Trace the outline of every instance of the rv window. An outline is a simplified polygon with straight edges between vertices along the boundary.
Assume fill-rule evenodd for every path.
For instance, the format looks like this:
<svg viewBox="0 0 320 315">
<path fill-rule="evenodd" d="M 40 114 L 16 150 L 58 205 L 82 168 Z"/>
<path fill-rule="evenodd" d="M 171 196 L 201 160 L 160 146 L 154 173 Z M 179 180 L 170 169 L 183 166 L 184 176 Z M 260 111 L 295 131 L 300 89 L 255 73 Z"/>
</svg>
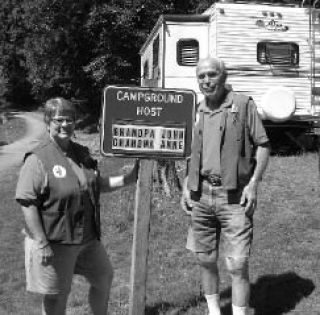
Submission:
<svg viewBox="0 0 320 315">
<path fill-rule="evenodd" d="M 149 77 L 149 64 L 148 60 L 146 61 L 145 62 L 143 68 L 143 77 L 144 79 L 148 79 Z"/>
<path fill-rule="evenodd" d="M 288 42 L 268 42 L 264 41 L 257 44 L 257 61 L 262 64 L 284 65 L 289 66 L 297 66 L 299 63 L 299 47 L 296 43 Z"/>
<path fill-rule="evenodd" d="M 157 37 L 153 42 L 153 71 L 157 66 L 158 68 L 159 62 L 159 36 L 157 36 Z"/>
<path fill-rule="evenodd" d="M 193 39 L 182 39 L 177 42 L 177 61 L 178 65 L 183 66 L 196 66 L 199 60 L 199 43 L 197 40 Z"/>
</svg>

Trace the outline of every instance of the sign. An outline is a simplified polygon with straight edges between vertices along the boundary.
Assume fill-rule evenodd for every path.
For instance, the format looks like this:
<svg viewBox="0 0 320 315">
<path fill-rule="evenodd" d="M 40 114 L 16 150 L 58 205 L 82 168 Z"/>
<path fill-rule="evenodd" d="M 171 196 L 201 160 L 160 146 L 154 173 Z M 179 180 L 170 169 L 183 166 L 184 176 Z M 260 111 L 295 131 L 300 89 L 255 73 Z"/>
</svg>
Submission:
<svg viewBox="0 0 320 315">
<path fill-rule="evenodd" d="M 258 20 L 256 23 L 257 26 L 264 28 L 270 31 L 279 31 L 284 32 L 288 30 L 289 29 L 288 26 L 283 26 L 279 21 L 272 19 L 269 21 Z"/>
<path fill-rule="evenodd" d="M 183 90 L 137 87 L 129 87 L 109 86 L 104 89 L 103 98 L 101 140 L 101 153 L 106 156 L 123 156 L 157 158 L 183 158 L 191 154 L 191 148 L 192 130 L 194 121 L 195 99 L 195 93 L 190 90 Z"/>
</svg>

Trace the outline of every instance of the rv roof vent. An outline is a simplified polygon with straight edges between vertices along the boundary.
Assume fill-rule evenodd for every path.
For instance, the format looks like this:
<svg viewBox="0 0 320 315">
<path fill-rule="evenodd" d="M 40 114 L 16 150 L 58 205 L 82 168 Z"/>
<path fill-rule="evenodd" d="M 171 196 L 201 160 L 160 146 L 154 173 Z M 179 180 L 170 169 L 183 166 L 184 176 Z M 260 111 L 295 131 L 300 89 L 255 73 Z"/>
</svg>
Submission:
<svg viewBox="0 0 320 315">
<path fill-rule="evenodd" d="M 177 61 L 178 65 L 183 66 L 194 66 L 198 63 L 199 59 L 199 43 L 197 40 L 193 39 L 182 39 L 178 41 L 177 46 Z"/>
</svg>

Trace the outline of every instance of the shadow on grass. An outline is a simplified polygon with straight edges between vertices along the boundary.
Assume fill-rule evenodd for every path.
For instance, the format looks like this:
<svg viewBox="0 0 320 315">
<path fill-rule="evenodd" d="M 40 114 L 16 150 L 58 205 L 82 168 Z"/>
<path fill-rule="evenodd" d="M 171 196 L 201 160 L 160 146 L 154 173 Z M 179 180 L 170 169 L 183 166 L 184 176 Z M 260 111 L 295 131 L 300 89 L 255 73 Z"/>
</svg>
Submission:
<svg viewBox="0 0 320 315">
<path fill-rule="evenodd" d="M 250 306 L 253 310 L 253 315 L 283 315 L 294 309 L 297 304 L 312 293 L 315 288 L 314 282 L 309 279 L 303 278 L 292 272 L 279 275 L 267 275 L 258 279 L 256 283 L 251 284 L 251 291 Z M 146 308 L 145 315 L 157 315 L 161 314 L 172 315 L 183 315 L 188 309 L 195 308 L 206 301 L 203 296 L 195 296 L 195 297 L 183 303 L 172 304 L 164 302 Z M 231 287 L 221 292 L 221 301 L 223 306 L 221 310 L 223 315 L 232 315 L 231 306 Z M 223 304 L 224 300 L 228 300 L 228 302 Z"/>
<path fill-rule="evenodd" d="M 165 302 L 156 304 L 151 307 L 146 307 L 145 315 L 157 315 L 161 314 L 172 315 L 180 315 L 184 314 L 187 310 L 191 308 L 195 308 L 200 305 L 200 304 L 205 302 L 205 298 L 202 296 L 194 296 L 194 298 L 188 300 L 183 304 L 187 304 L 185 306 L 177 304 L 173 304 Z"/>
<path fill-rule="evenodd" d="M 315 288 L 313 281 L 309 279 L 303 278 L 293 272 L 289 272 L 281 275 L 269 275 L 261 277 L 251 288 L 251 293 L 250 306 L 255 310 L 254 315 L 281 315 L 293 310 L 298 303 L 304 298 L 305 298 L 311 294 Z"/>
<path fill-rule="evenodd" d="M 251 285 L 251 295 L 249 304 L 253 311 L 252 315 L 282 315 L 287 313 L 292 310 L 294 310 L 296 305 L 304 298 L 310 295 L 315 288 L 313 281 L 309 279 L 303 278 L 293 272 L 289 272 L 278 275 L 268 275 L 260 277 L 257 282 Z M 227 315 L 232 315 L 231 308 L 231 304 L 229 301 L 222 309 L 222 314 Z M 226 299 L 231 300 L 231 289 L 229 288 L 221 293 L 221 300 Z"/>
</svg>

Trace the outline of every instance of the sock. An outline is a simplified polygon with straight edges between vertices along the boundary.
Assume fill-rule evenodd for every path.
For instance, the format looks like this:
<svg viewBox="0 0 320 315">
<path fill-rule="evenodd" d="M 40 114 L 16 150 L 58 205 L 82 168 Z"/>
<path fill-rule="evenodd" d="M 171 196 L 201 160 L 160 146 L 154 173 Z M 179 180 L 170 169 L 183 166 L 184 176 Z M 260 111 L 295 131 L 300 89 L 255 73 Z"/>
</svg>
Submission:
<svg viewBox="0 0 320 315">
<path fill-rule="evenodd" d="M 220 308 L 220 298 L 219 294 L 212 294 L 210 295 L 205 295 L 205 299 L 206 298 L 209 311 L 209 314 L 207 315 L 221 315 Z"/>
<path fill-rule="evenodd" d="M 245 306 L 242 307 L 236 306 L 232 304 L 233 315 L 244 315 L 248 314 L 246 313 L 247 307 Z"/>
</svg>

